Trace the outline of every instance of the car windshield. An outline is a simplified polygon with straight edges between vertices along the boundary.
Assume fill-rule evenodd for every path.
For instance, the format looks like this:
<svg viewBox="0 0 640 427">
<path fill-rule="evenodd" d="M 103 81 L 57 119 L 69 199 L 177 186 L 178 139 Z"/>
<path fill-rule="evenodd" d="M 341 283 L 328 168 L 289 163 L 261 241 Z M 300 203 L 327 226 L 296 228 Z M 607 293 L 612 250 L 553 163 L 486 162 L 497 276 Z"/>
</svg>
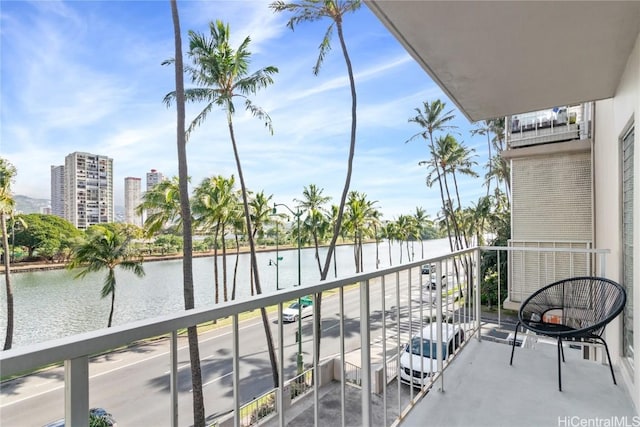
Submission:
<svg viewBox="0 0 640 427">
<path fill-rule="evenodd" d="M 423 357 L 428 358 L 435 358 L 437 353 L 437 344 L 430 341 L 426 339 L 422 340 L 418 337 L 414 337 L 411 341 L 410 350 L 408 345 L 406 350 L 407 352 L 411 351 L 412 354 L 420 356 L 422 351 Z M 442 345 L 442 358 L 446 360 L 446 348 Z"/>
<path fill-rule="evenodd" d="M 292 303 L 289 307 L 289 308 L 294 309 L 296 309 L 297 311 L 298 307 L 299 307 L 297 301 L 296 303 Z"/>
</svg>

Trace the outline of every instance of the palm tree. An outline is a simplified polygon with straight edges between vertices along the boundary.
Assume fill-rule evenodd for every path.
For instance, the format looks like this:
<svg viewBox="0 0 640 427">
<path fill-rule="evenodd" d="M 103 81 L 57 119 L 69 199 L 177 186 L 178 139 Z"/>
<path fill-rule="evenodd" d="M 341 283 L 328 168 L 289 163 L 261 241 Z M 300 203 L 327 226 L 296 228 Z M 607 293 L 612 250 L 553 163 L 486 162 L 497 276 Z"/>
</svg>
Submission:
<svg viewBox="0 0 640 427">
<path fill-rule="evenodd" d="M 493 129 L 492 124 L 490 120 L 484 120 L 484 121 L 475 123 L 476 127 L 471 130 L 471 135 L 481 135 L 487 137 L 488 159 L 487 164 L 488 170 L 487 175 L 488 179 L 484 182 L 487 188 L 486 196 L 489 196 L 490 189 L 491 185 L 492 169 L 492 164 L 490 160 L 492 157 L 492 148 L 491 133 Z"/>
<path fill-rule="evenodd" d="M 324 236 L 327 230 L 329 223 L 326 216 L 326 210 L 323 206 L 330 201 L 331 197 L 322 195 L 324 189 L 318 188 L 315 184 L 311 184 L 303 188 L 303 199 L 293 199 L 297 204 L 297 208 L 306 213 L 307 215 L 303 223 L 304 228 L 310 235 L 314 243 L 315 251 L 315 255 L 320 275 L 322 275 L 322 267 L 319 254 L 319 249 L 320 241 Z"/>
<path fill-rule="evenodd" d="M 400 263 L 402 263 L 402 243 L 405 242 L 407 250 L 407 257 L 410 262 L 409 244 L 408 244 L 410 237 L 412 233 L 412 217 L 405 215 L 400 215 L 395 222 L 395 234 L 400 244 Z"/>
<path fill-rule="evenodd" d="M 114 309 L 116 285 L 115 271 L 116 267 L 133 272 L 138 277 L 144 276 L 141 258 L 133 258 L 129 246 L 131 238 L 121 231 L 106 226 L 94 226 L 89 230 L 87 239 L 73 249 L 68 269 L 81 268 L 80 272 L 76 274 L 74 278 L 84 278 L 87 274 L 107 269 L 107 274 L 101 292 L 101 299 L 111 295 L 111 305 L 107 327 L 111 327 Z"/>
<path fill-rule="evenodd" d="M 430 145 L 430 149 L 432 157 L 431 161 L 433 165 L 437 180 L 439 184 L 441 198 L 443 206 L 443 210 L 446 212 L 447 207 L 442 178 L 444 171 L 440 172 L 439 160 L 436 153 L 437 153 L 434 142 L 434 133 L 436 132 L 456 128 L 450 122 L 454 119 L 453 110 L 444 111 L 447 104 L 438 99 L 430 103 L 427 101 L 423 102 L 424 112 L 418 108 L 416 108 L 417 115 L 407 121 L 415 123 L 425 129 L 420 132 L 415 134 L 404 143 L 406 143 L 420 137 L 428 141 Z M 448 216 L 445 214 L 445 222 L 449 238 L 451 252 L 454 248 Z"/>
<path fill-rule="evenodd" d="M 340 233 L 345 206 L 350 186 L 355 151 L 357 120 L 357 100 L 354 76 L 351 61 L 344 38 L 343 27 L 343 20 L 346 13 L 355 12 L 361 5 L 361 0 L 302 0 L 298 2 L 275 1 L 269 5 L 276 12 L 290 12 L 294 14 L 288 21 L 287 26 L 293 30 L 296 25 L 303 22 L 313 22 L 327 17 L 331 22 L 324 36 L 319 48 L 319 54 L 313 69 L 314 74 L 318 75 L 324 59 L 331 46 L 330 42 L 335 28 L 337 32 L 349 79 L 351 95 L 351 121 L 350 142 L 345 182 L 341 196 L 333 233 L 327 252 L 321 275 L 321 280 L 326 280 L 338 237 Z M 314 320 L 316 324 L 317 336 L 316 357 L 319 358 L 321 334 L 321 312 L 322 294 L 318 293 L 314 306 Z"/>
<path fill-rule="evenodd" d="M 382 237 L 387 240 L 388 247 L 388 251 L 390 266 L 394 265 L 393 264 L 392 255 L 392 242 L 396 239 L 397 235 L 396 227 L 396 223 L 392 221 L 388 221 L 382 228 Z"/>
<path fill-rule="evenodd" d="M 215 303 L 219 302 L 218 246 L 218 236 L 221 236 L 222 249 L 223 253 L 222 259 L 223 273 L 223 301 L 228 301 L 227 282 L 226 245 L 225 238 L 226 232 L 225 228 L 237 206 L 236 194 L 233 188 L 235 183 L 235 178 L 232 176 L 228 179 L 221 176 L 216 176 L 211 178 L 205 178 L 199 186 L 195 189 L 194 194 L 195 199 L 193 209 L 195 217 L 197 215 L 196 223 L 214 231 L 214 272 L 215 294 Z"/>
<path fill-rule="evenodd" d="M 253 236 L 254 241 L 259 241 L 260 238 L 264 238 L 264 226 L 271 221 L 272 208 L 269 205 L 273 195 L 266 196 L 263 190 L 251 198 L 250 204 L 251 212 L 251 221 L 253 225 L 252 238 Z M 254 295 L 254 289 L 253 274 L 251 274 L 251 295 Z"/>
<path fill-rule="evenodd" d="M 176 127 L 179 177 L 180 210 L 183 223 L 183 291 L 185 309 L 194 309 L 194 297 L 192 259 L 192 222 L 188 188 L 188 168 L 186 152 L 185 109 L 184 74 L 181 33 L 180 28 L 179 17 L 176 0 L 171 0 L 172 19 L 174 26 L 174 35 L 175 57 L 174 62 L 176 87 L 175 94 L 177 121 Z M 190 326 L 188 330 L 188 336 L 192 385 L 193 407 L 194 427 L 205 427 L 205 413 L 197 331 L 197 326 Z"/>
<path fill-rule="evenodd" d="M 175 176 L 170 179 L 159 182 L 143 195 L 141 203 L 136 208 L 136 213 L 141 216 L 143 212 L 148 213 L 144 223 L 145 234 L 149 236 L 153 235 L 163 229 L 168 225 L 172 225 L 181 230 L 183 225 L 181 207 L 180 178 Z"/>
<path fill-rule="evenodd" d="M 14 202 L 11 191 L 11 183 L 16 174 L 16 168 L 4 158 L 0 157 L 0 227 L 2 230 L 2 239 L 3 257 L 5 272 L 5 281 L 7 304 L 7 326 L 4 346 L 3 350 L 11 349 L 14 325 L 14 316 L 13 297 L 11 283 L 9 247 L 6 220 L 6 216 L 13 212 Z"/>
<path fill-rule="evenodd" d="M 416 207 L 415 213 L 413 215 L 418 233 L 418 238 L 421 244 L 421 258 L 425 259 L 424 258 L 424 243 L 423 238 L 424 232 L 426 228 L 430 223 L 429 215 L 426 212 L 426 210 L 420 207 Z"/>
<path fill-rule="evenodd" d="M 449 205 L 452 206 L 451 198 L 446 177 L 449 175 L 452 177 L 457 201 L 457 209 L 451 209 L 454 228 L 458 234 L 458 240 L 460 243 L 460 250 L 464 247 L 468 247 L 468 237 L 463 228 L 461 228 L 455 214 L 462 211 L 461 199 L 460 198 L 456 172 L 460 173 L 467 176 L 478 177 L 478 174 L 471 168 L 477 163 L 472 159 L 475 155 L 473 149 L 469 149 L 459 142 L 451 135 L 448 134 L 444 137 L 438 138 L 435 146 L 438 151 L 437 156 L 440 160 L 440 165 L 444 173 L 444 177 L 445 187 L 447 191 Z M 464 240 L 464 246 L 461 244 Z"/>
<path fill-rule="evenodd" d="M 247 36 L 236 50 L 230 46 L 230 27 L 219 20 L 209 24 L 210 36 L 189 30 L 189 50 L 188 55 L 192 60 L 194 65 L 186 69 L 193 83 L 202 86 L 185 90 L 185 98 L 192 102 L 205 102 L 206 106 L 191 123 L 186 132 L 187 138 L 194 129 L 205 121 L 209 113 L 216 106 L 221 107 L 225 112 L 240 183 L 252 265 L 257 293 L 261 293 L 255 246 L 248 199 L 248 195 L 233 126 L 233 118 L 235 111 L 234 99 L 239 98 L 244 102 L 245 110 L 264 122 L 269 131 L 272 132 L 271 119 L 263 109 L 253 104 L 248 96 L 256 94 L 259 89 L 265 88 L 273 83 L 272 75 L 279 71 L 276 67 L 270 65 L 251 74 L 247 73 L 251 53 L 247 50 L 251 39 Z M 274 386 L 278 385 L 278 372 L 274 345 L 266 310 L 261 309 L 273 372 Z M 165 97 L 164 101 L 169 106 L 177 94 L 172 92 Z"/>
</svg>

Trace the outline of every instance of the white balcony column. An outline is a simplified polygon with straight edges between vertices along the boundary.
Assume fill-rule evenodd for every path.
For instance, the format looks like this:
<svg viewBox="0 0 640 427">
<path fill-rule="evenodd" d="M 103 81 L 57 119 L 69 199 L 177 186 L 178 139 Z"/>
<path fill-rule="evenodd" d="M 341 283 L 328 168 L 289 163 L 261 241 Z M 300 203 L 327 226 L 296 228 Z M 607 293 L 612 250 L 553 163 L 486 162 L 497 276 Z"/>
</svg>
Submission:
<svg viewBox="0 0 640 427">
<path fill-rule="evenodd" d="M 371 361 L 370 338 L 370 317 L 369 280 L 360 282 L 360 312 L 361 334 L 361 363 L 362 383 L 361 387 L 362 403 L 362 426 L 371 426 L 372 417 L 371 396 L 372 391 L 371 380 Z"/>
<path fill-rule="evenodd" d="M 88 368 L 88 356 L 81 356 L 76 358 L 65 360 L 64 364 L 65 370 L 65 425 L 72 427 L 88 427 L 89 421 L 89 391 Z"/>
<path fill-rule="evenodd" d="M 178 389 L 177 385 L 178 369 L 178 355 L 177 344 L 178 338 L 176 330 L 171 331 L 170 348 L 170 384 L 171 406 L 170 410 L 171 416 L 171 423 L 172 427 L 178 427 Z"/>
</svg>

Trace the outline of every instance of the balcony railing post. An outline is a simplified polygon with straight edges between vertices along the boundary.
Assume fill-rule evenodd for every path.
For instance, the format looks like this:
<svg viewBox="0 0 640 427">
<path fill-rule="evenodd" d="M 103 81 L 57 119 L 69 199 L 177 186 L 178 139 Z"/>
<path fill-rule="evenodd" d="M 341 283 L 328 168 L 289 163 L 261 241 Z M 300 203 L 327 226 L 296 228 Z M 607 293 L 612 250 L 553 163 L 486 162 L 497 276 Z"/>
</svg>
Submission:
<svg viewBox="0 0 640 427">
<path fill-rule="evenodd" d="M 178 356 L 177 343 L 178 339 L 176 330 L 171 331 L 170 344 L 170 387 L 171 411 L 170 409 L 171 417 L 171 423 L 172 427 L 178 427 L 178 389 L 177 385 L 178 369 Z"/>
<path fill-rule="evenodd" d="M 339 317 L 340 339 L 340 359 L 341 367 L 340 371 L 341 393 L 341 426 L 346 427 L 346 407 L 345 403 L 346 395 L 346 387 L 345 380 L 346 382 L 345 369 L 345 342 L 344 338 L 345 334 L 344 319 L 344 287 L 341 286 L 339 290 Z"/>
<path fill-rule="evenodd" d="M 72 427 L 88 427 L 89 421 L 89 389 L 88 366 L 88 356 L 81 356 L 76 358 L 65 360 L 64 364 L 65 368 L 65 425 Z"/>
<path fill-rule="evenodd" d="M 277 395 L 278 400 L 277 405 L 279 424 L 281 427 L 285 427 L 284 390 L 284 342 L 283 311 L 283 305 L 281 301 L 278 305 L 278 335 L 279 345 L 278 343 L 279 351 L 278 359 L 279 379 L 279 389 Z"/>
<path fill-rule="evenodd" d="M 371 365 L 370 342 L 370 320 L 369 281 L 360 281 L 360 309 L 361 331 L 361 361 L 362 383 L 361 394 L 362 392 L 362 426 L 371 426 L 372 417 L 371 396 L 372 389 L 371 384 Z"/>
<path fill-rule="evenodd" d="M 477 340 L 481 342 L 481 294 L 481 256 L 480 249 L 476 247 L 475 252 L 475 279 L 473 284 L 474 298 L 475 300 L 477 336 Z"/>
<path fill-rule="evenodd" d="M 436 264 L 436 287 L 435 291 L 436 295 L 436 343 L 438 343 L 437 350 L 437 356 L 436 360 L 437 366 L 437 371 L 440 376 L 440 391 L 444 392 L 443 353 L 440 348 L 445 346 L 443 344 L 443 309 L 442 286 L 442 260 Z M 433 340 L 433 334 L 429 339 Z"/>
<path fill-rule="evenodd" d="M 232 361 L 233 375 L 233 383 L 234 427 L 241 427 L 240 412 L 240 399 L 239 386 L 240 386 L 239 369 L 239 317 L 237 313 L 232 316 L 232 345 L 233 357 Z"/>
</svg>

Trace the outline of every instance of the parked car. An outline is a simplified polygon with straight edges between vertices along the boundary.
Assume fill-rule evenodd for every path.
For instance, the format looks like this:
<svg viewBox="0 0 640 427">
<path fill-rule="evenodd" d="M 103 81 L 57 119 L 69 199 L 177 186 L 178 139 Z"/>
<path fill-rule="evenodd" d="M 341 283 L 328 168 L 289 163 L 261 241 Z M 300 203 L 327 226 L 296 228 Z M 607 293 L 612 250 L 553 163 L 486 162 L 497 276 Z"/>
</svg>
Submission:
<svg viewBox="0 0 640 427">
<path fill-rule="evenodd" d="M 421 269 L 422 274 L 430 274 L 431 272 L 435 272 L 435 265 L 431 264 L 426 264 L 422 266 Z"/>
<path fill-rule="evenodd" d="M 301 298 L 299 299 L 301 310 L 299 308 L 298 301 L 294 302 L 290 306 L 283 310 L 283 322 L 295 322 L 298 320 L 298 316 L 301 314 L 302 318 L 304 318 L 313 315 L 313 302 L 311 298 Z"/>
<path fill-rule="evenodd" d="M 91 408 L 89 411 L 89 426 L 97 425 L 98 426 L 117 427 L 117 423 L 111 414 L 102 408 Z M 65 419 L 61 419 L 48 423 L 44 427 L 65 427 Z"/>
<path fill-rule="evenodd" d="M 464 331 L 457 325 L 446 323 L 442 323 L 442 339 L 444 344 L 437 345 L 437 323 L 432 323 L 422 329 L 422 337 L 418 334 L 412 337 L 410 343 L 406 344 L 400 359 L 400 380 L 404 383 L 420 387 L 428 384 L 430 377 L 438 371 L 437 362 L 438 353 L 442 354 L 442 359 L 446 361 L 464 341 Z"/>
</svg>

